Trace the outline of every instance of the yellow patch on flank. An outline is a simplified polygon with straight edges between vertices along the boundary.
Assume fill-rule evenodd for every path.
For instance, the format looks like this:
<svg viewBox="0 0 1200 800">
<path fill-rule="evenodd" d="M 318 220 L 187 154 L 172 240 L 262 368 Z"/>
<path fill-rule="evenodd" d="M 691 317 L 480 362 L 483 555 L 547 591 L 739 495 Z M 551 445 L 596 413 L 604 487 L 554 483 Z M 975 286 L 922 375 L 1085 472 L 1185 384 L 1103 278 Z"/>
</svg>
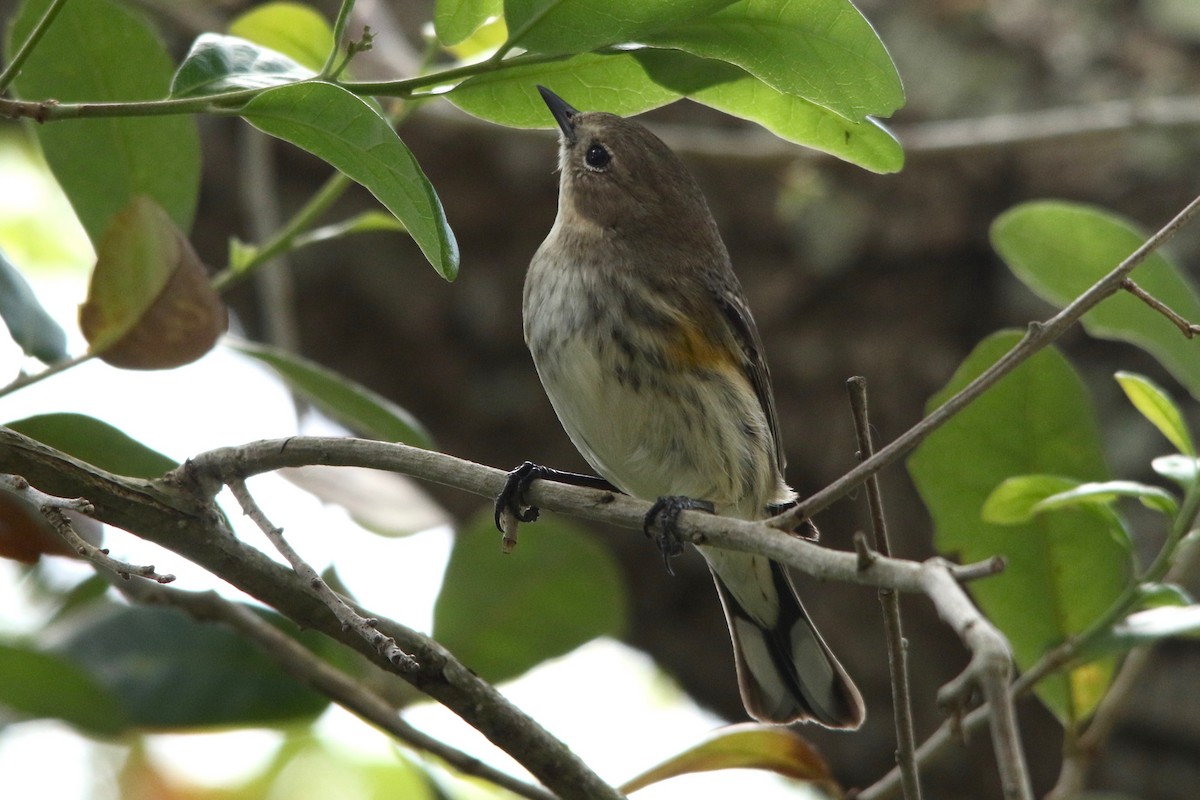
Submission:
<svg viewBox="0 0 1200 800">
<path fill-rule="evenodd" d="M 735 364 L 732 352 L 707 335 L 691 321 L 685 319 L 680 322 L 676 335 L 666 350 L 667 357 L 673 361 L 692 368 L 711 369 Z"/>
</svg>

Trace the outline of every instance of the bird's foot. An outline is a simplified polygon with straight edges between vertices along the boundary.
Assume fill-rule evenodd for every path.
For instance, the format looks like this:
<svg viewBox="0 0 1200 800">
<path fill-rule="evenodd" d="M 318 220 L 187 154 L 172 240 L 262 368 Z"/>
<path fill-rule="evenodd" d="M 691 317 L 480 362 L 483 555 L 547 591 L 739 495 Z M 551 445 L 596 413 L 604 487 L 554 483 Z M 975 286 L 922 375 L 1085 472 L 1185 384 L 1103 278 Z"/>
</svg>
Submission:
<svg viewBox="0 0 1200 800">
<path fill-rule="evenodd" d="M 541 479 L 583 487 L 611 491 L 619 491 L 609 482 L 603 478 L 558 470 L 531 462 L 527 461 L 509 472 L 504 485 L 496 498 L 494 508 L 494 517 L 497 528 L 503 531 L 501 524 L 502 514 L 506 511 L 511 512 L 518 522 L 533 522 L 537 520 L 540 512 L 538 508 L 527 503 L 525 495 L 533 481 Z"/>
<path fill-rule="evenodd" d="M 683 543 L 678 531 L 678 519 L 681 512 L 687 510 L 701 510 L 711 514 L 716 512 L 714 505 L 711 501 L 698 500 L 684 496 L 665 496 L 657 499 L 645 516 L 643 526 L 644 533 L 653 538 L 663 558 L 665 568 L 669 574 L 674 575 L 670 559 L 682 553 Z M 652 530 L 657 525 L 657 534 Z"/>
<path fill-rule="evenodd" d="M 820 538 L 820 532 L 814 523 L 806 518 L 799 521 L 791 532 L 795 535 L 808 541 L 816 543 Z M 785 502 L 769 504 L 766 508 L 767 513 L 772 516 L 776 516 L 798 505 L 797 499 Z"/>
</svg>

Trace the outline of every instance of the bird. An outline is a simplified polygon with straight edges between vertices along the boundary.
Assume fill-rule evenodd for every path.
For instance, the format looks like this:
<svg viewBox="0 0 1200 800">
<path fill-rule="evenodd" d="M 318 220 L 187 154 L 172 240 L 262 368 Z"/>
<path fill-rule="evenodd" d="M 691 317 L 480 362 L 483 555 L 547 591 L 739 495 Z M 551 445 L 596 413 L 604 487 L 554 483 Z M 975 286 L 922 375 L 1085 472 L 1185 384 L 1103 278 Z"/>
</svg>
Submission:
<svg viewBox="0 0 1200 800">
<path fill-rule="evenodd" d="M 653 502 L 644 527 L 662 529 L 658 544 L 667 560 L 683 549 L 673 529 L 682 510 L 697 509 L 745 520 L 762 520 L 797 501 L 784 478 L 785 459 L 770 378 L 759 333 L 705 196 L 681 159 L 649 129 L 633 120 L 602 111 L 580 112 L 545 87 L 537 87 L 560 132 L 558 209 L 552 228 L 530 262 L 523 290 L 523 331 L 540 380 L 568 437 L 600 477 L 563 472 L 528 462 L 512 471 L 496 504 L 497 526 L 506 508 L 526 522 L 538 517 L 523 497 L 533 479 L 550 479 L 615 490 Z M 750 717 L 772 725 L 810 721 L 829 728 L 856 729 L 866 717 L 861 695 L 810 619 L 784 566 L 762 555 L 698 545 L 710 569 L 728 623 L 741 698 Z"/>
</svg>

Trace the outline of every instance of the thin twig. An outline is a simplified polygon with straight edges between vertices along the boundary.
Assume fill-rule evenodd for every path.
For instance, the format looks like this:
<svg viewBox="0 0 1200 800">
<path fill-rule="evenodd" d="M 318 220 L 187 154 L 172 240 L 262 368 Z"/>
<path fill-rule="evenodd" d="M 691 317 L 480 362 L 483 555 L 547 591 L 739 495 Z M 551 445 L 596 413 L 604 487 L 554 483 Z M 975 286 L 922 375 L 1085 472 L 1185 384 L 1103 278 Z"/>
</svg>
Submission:
<svg viewBox="0 0 1200 800">
<path fill-rule="evenodd" d="M 378 620 L 361 616 L 329 587 L 312 566 L 307 563 L 283 536 L 283 530 L 273 525 L 249 492 L 243 479 L 228 475 L 226 482 L 245 513 L 260 529 L 289 563 L 299 576 L 336 616 L 346 630 L 354 631 L 375 648 L 388 661 L 404 670 L 416 672 L 420 667 L 416 660 L 398 646 L 395 640 L 377 629 Z"/>
<path fill-rule="evenodd" d="M 901 773 L 905 799 L 920 800 L 922 794 L 918 768 L 915 759 L 915 738 L 911 695 L 907 659 L 907 642 L 903 634 L 899 596 L 893 589 L 880 588 L 878 593 L 883 613 L 894 707 L 897 746 L 896 759 Z M 868 459 L 873 453 L 865 377 L 853 377 L 847 383 L 854 421 L 860 460 Z M 881 492 L 877 476 L 872 474 L 866 482 L 868 504 L 871 515 L 875 549 L 885 556 L 892 556 Z"/>
<path fill-rule="evenodd" d="M 1121 283 L 1121 288 L 1133 295 L 1164 316 L 1179 329 L 1186 338 L 1190 339 L 1200 332 L 1200 325 L 1191 323 L 1160 300 L 1144 290 L 1132 280 L 1127 278 Z"/>
<path fill-rule="evenodd" d="M 1058 313 L 1044 322 L 1031 323 L 1022 339 L 1007 353 L 937 409 L 889 444 L 830 484 L 790 509 L 768 521 L 773 526 L 787 530 L 794 528 L 799 521 L 812 516 L 856 489 L 870 476 L 909 453 L 930 435 L 1000 380 L 1042 349 L 1058 339 L 1084 315 L 1102 301 L 1121 289 L 1125 277 L 1152 253 L 1168 241 L 1200 211 L 1200 197 L 1195 197 L 1171 220 L 1117 266 Z"/>
<path fill-rule="evenodd" d="M 143 585 L 139 588 L 123 592 L 140 602 L 171 605 L 182 609 L 199 620 L 217 620 L 229 624 L 291 676 L 321 693 L 360 718 L 408 745 L 443 760 L 462 773 L 478 777 L 531 800 L 551 800 L 555 797 L 541 788 L 520 780 L 432 737 L 405 721 L 382 696 L 314 654 L 293 638 L 266 621 L 246 606 L 226 600 L 214 592 L 189 592 Z"/>
<path fill-rule="evenodd" d="M 12 55 L 9 62 L 0 74 L 0 94 L 4 93 L 19 74 L 24 64 L 44 35 L 51 26 L 54 20 L 65 4 L 66 0 L 52 0 L 52 1 L 25 40 L 21 43 L 17 52 Z"/>
<path fill-rule="evenodd" d="M 65 511 L 71 511 L 88 515 L 94 512 L 94 506 L 84 498 L 63 498 L 45 493 L 31 486 L 27 480 L 20 476 L 0 473 L 0 485 L 17 494 L 36 507 L 71 551 L 76 553 L 102 570 L 110 572 L 125 580 L 136 576 L 163 584 L 176 580 L 174 575 L 157 573 L 153 565 L 138 565 L 112 558 L 107 549 L 100 548 L 84 540 L 74 529 Z"/>
</svg>

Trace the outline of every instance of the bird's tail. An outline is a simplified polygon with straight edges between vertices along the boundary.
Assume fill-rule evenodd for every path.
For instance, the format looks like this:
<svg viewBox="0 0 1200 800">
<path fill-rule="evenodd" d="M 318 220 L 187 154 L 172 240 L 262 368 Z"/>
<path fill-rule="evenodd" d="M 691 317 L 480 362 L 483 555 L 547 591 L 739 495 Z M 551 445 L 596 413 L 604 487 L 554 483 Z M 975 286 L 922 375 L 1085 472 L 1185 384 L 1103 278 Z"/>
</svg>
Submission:
<svg viewBox="0 0 1200 800">
<path fill-rule="evenodd" d="M 759 721 L 780 724 L 809 720 L 831 728 L 857 729 L 866 717 L 862 696 L 809 619 L 783 566 L 762 556 L 724 551 L 718 555 L 710 550 L 706 552 L 730 630 L 742 700 L 749 714 Z"/>
</svg>

